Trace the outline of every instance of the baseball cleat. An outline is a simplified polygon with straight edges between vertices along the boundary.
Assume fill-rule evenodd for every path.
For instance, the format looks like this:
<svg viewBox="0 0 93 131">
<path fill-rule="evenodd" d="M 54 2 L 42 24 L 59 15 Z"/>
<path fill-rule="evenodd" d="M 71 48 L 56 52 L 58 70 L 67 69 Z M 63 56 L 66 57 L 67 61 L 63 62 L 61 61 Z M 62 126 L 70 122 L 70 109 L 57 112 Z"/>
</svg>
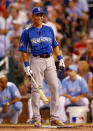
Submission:
<svg viewBox="0 0 93 131">
<path fill-rule="evenodd" d="M 64 126 L 64 122 L 63 124 L 60 120 L 54 120 L 52 121 L 51 122 L 51 126 Z"/>
<path fill-rule="evenodd" d="M 29 124 L 32 124 L 33 126 L 40 127 L 41 126 L 41 122 L 38 120 L 34 120 L 36 121 L 31 120 L 30 122 L 29 120 Z"/>
</svg>

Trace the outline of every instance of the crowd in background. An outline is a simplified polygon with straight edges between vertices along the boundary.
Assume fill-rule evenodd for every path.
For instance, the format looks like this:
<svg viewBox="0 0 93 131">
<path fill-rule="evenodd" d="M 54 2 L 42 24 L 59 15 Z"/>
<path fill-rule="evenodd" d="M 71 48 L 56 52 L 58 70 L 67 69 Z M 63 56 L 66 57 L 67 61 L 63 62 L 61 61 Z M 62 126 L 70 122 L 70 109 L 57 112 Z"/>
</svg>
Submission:
<svg viewBox="0 0 93 131">
<path fill-rule="evenodd" d="M 6 56 L 8 56 L 9 60 L 9 71 L 7 75 L 9 80 L 9 81 L 13 82 L 18 86 L 21 91 L 26 90 L 31 86 L 31 84 L 29 80 L 26 76 L 24 71 L 24 67 L 18 47 L 20 38 L 22 32 L 25 28 L 29 28 L 31 26 L 32 20 L 31 12 L 33 7 L 35 6 L 39 6 L 43 8 L 45 12 L 43 22 L 52 27 L 53 28 L 55 37 L 59 44 L 60 49 L 60 53 L 61 51 L 63 52 L 64 60 L 66 68 L 67 69 L 69 65 L 74 64 L 78 66 L 78 74 L 84 78 L 87 81 L 89 89 L 89 93 L 93 93 L 93 6 L 93 0 L 1 0 L 0 3 L 0 60 L 1 60 Z M 62 70 L 58 69 L 58 62 L 55 56 L 55 54 L 53 54 L 55 59 L 55 63 L 57 68 L 58 77 L 61 81 L 67 76 L 66 71 L 68 70 Z"/>
</svg>

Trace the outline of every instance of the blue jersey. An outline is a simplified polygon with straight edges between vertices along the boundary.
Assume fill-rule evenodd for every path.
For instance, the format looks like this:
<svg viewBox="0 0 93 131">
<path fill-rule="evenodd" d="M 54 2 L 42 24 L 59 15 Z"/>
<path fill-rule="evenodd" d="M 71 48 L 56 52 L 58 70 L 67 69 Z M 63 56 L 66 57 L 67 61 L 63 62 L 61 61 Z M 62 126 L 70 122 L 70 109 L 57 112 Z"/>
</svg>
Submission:
<svg viewBox="0 0 93 131">
<path fill-rule="evenodd" d="M 12 100 L 12 99 L 18 97 L 16 98 L 21 98 L 21 97 L 20 93 L 15 84 L 14 84 L 10 82 L 8 82 L 7 85 L 7 87 L 1 91 L 0 92 L 0 107 L 2 107 L 8 102 Z"/>
<path fill-rule="evenodd" d="M 77 76 L 77 77 L 75 81 L 73 81 L 69 78 L 71 77 L 66 77 L 62 82 L 63 93 L 64 92 L 63 94 L 66 93 L 74 97 L 78 96 L 85 93 L 88 93 L 88 86 L 86 82 L 83 78 L 78 75 Z"/>
<path fill-rule="evenodd" d="M 28 46 L 29 46 L 31 50 L 31 54 L 34 55 L 40 55 L 46 53 L 51 54 L 53 50 L 53 47 L 54 49 L 57 45 L 58 47 L 58 44 L 54 37 L 54 33 L 51 27 L 50 27 L 46 25 L 42 25 L 42 26 L 41 28 L 37 28 L 33 27 L 33 26 L 29 28 L 24 30 L 21 37 L 19 45 L 19 51 L 29 52 L 28 51 Z"/>
</svg>

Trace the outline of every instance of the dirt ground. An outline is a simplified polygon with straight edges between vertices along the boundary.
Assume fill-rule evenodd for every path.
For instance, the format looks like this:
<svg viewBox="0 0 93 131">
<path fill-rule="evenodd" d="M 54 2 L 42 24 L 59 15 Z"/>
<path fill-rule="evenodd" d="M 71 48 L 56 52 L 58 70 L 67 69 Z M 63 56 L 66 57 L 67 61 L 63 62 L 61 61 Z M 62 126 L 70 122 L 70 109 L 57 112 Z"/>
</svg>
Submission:
<svg viewBox="0 0 93 131">
<path fill-rule="evenodd" d="M 66 130 L 71 131 L 93 131 L 93 124 L 88 124 L 76 125 L 76 127 L 64 128 L 59 128 L 55 129 L 51 128 L 37 128 L 33 127 L 30 125 L 24 125 L 26 124 L 22 125 L 6 125 L 2 124 L 4 125 L 0 125 L 0 131 L 68 131 Z"/>
</svg>

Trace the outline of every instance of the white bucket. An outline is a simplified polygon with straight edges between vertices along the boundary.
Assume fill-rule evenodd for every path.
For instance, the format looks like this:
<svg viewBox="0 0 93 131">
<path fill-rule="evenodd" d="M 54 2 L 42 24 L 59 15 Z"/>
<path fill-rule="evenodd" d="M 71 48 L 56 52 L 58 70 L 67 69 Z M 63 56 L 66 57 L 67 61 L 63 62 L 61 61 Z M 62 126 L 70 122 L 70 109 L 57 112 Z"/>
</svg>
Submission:
<svg viewBox="0 0 93 131">
<path fill-rule="evenodd" d="M 72 106 L 74 107 L 69 107 L 67 108 L 67 112 L 69 112 L 70 123 L 86 123 L 87 121 L 87 113 L 89 110 L 87 106 Z"/>
</svg>

